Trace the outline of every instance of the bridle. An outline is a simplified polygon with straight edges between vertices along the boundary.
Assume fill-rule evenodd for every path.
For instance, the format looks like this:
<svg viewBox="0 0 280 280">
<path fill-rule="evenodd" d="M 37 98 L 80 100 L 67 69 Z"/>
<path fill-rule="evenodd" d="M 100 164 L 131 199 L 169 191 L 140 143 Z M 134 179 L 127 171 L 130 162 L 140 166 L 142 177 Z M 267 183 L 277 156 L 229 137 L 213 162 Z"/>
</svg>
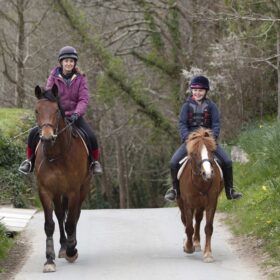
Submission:
<svg viewBox="0 0 280 280">
<path fill-rule="evenodd" d="M 190 161 L 193 161 L 195 165 L 195 169 L 194 171 L 192 167 L 192 173 L 193 171 L 194 175 L 198 176 L 202 176 L 202 168 L 201 168 L 204 162 L 209 162 L 211 166 L 212 169 L 213 165 L 213 160 L 211 159 L 204 159 L 199 161 L 194 158 L 195 157 L 190 157 Z"/>
<path fill-rule="evenodd" d="M 54 144 L 56 140 L 59 135 L 60 134 L 67 129 L 73 125 L 73 123 L 68 121 L 66 118 L 64 119 L 66 124 L 63 128 L 59 129 L 59 123 L 62 116 L 61 110 L 59 109 L 58 108 L 57 112 L 53 113 L 57 115 L 56 118 L 56 124 L 46 123 L 41 124 L 43 125 L 38 125 L 39 129 L 40 138 L 42 141 L 42 129 L 45 127 L 49 127 L 53 129 L 54 133 L 52 137 L 53 137 L 52 142 Z M 38 112 L 37 114 L 39 114 Z"/>
<path fill-rule="evenodd" d="M 63 117 L 60 107 L 58 110 L 54 113 L 52 114 L 56 114 L 56 121 L 54 124 L 50 123 L 47 122 L 40 125 L 38 124 L 39 129 L 40 141 L 42 142 L 43 146 L 43 151 L 46 159 L 50 162 L 52 162 L 56 160 L 62 156 L 65 152 L 66 151 L 70 149 L 71 141 L 72 128 L 73 122 L 69 122 L 65 117 L 64 119 L 65 125 L 60 129 L 59 130 L 59 125 L 61 120 Z M 58 136 L 61 134 L 65 131 L 68 131 L 67 142 L 63 149 L 59 152 L 59 154 L 53 157 L 51 157 L 47 156 L 47 145 L 43 145 L 48 142 L 44 140 L 42 136 L 42 132 L 43 128 L 45 128 L 48 127 L 52 128 L 54 133 L 53 132 L 52 139 L 48 141 L 53 146 L 58 138 Z M 39 111 L 35 114 L 39 115 Z"/>
<path fill-rule="evenodd" d="M 56 142 L 55 141 L 59 133 L 62 133 L 59 130 L 59 122 L 61 117 L 61 113 L 60 110 L 56 110 L 58 111 L 55 113 L 57 115 L 56 120 L 56 124 L 46 123 L 44 123 L 40 125 L 38 123 L 40 138 L 42 141 L 42 132 L 43 128 L 48 127 L 52 128 L 54 132 L 54 133 L 52 137 L 52 142 Z M 39 114 L 38 112 L 37 115 Z"/>
</svg>

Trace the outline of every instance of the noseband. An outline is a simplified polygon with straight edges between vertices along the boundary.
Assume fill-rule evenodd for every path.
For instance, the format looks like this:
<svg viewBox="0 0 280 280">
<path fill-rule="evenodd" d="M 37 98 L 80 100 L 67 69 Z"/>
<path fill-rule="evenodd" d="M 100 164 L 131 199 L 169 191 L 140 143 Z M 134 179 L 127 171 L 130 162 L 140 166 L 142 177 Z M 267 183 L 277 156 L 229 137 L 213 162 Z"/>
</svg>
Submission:
<svg viewBox="0 0 280 280">
<path fill-rule="evenodd" d="M 194 171 L 192 167 L 192 170 L 194 174 L 194 175 L 198 176 L 202 174 L 201 168 L 203 163 L 205 162 L 209 162 L 212 168 L 213 166 L 213 160 L 208 159 L 204 159 L 199 161 L 198 162 L 195 158 L 191 157 L 191 161 L 192 159 L 195 164 L 195 169 Z"/>
</svg>

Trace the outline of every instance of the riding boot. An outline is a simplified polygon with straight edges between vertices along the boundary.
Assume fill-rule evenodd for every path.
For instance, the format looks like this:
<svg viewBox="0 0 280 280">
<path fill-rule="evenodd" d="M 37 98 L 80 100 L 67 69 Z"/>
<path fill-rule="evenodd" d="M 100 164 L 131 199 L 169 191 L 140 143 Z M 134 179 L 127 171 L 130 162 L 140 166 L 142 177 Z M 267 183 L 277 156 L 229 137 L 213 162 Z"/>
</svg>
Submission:
<svg viewBox="0 0 280 280">
<path fill-rule="evenodd" d="M 226 167 L 228 168 L 223 168 L 224 182 L 226 196 L 228 200 L 232 200 L 239 199 L 242 197 L 242 194 L 235 191 L 235 190 L 233 187 L 233 174 L 232 167 Z"/>
<path fill-rule="evenodd" d="M 172 186 L 173 187 L 168 189 L 164 197 L 165 199 L 166 200 L 172 202 L 176 200 L 176 199 L 179 195 L 179 182 L 177 178 L 177 173 L 179 172 L 175 169 L 171 169 Z"/>
</svg>

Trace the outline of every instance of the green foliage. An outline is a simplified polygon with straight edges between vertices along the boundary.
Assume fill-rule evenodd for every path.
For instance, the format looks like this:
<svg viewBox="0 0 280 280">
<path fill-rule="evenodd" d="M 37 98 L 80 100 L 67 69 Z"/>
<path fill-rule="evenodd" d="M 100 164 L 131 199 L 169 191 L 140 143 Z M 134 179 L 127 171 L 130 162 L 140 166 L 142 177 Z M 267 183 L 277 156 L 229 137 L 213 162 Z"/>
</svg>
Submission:
<svg viewBox="0 0 280 280">
<path fill-rule="evenodd" d="M 0 133 L 0 203 L 11 203 L 16 207 L 21 208 L 33 205 L 34 197 L 33 183 L 31 178 L 27 178 L 18 172 L 18 165 L 25 157 L 25 138 L 28 136 L 24 133 L 21 138 L 13 139 L 14 136 L 19 135 L 32 125 L 32 115 L 29 110 L 10 109 L 2 108 L 0 111 L 0 115 L 2 118 Z"/>
<path fill-rule="evenodd" d="M 16 146 L 15 145 L 12 141 L 11 143 L 9 138 L 3 136 L 1 130 L 0 132 L 0 167 L 3 167 L 8 168 L 13 164 L 15 159 L 18 158 L 21 152 L 20 147 Z"/>
<path fill-rule="evenodd" d="M 29 110 L 20 109 L 16 108 L 0 108 L 0 120 L 1 118 L 0 127 L 0 135 L 3 135 L 7 137 L 11 138 L 17 135 L 22 132 L 26 125 L 28 126 L 34 119 L 33 112 Z"/>
<path fill-rule="evenodd" d="M 235 222 L 231 225 L 237 233 L 253 235 L 264 240 L 264 247 L 273 259 L 271 264 L 278 265 L 280 260 L 280 213 L 279 209 L 280 201 L 280 160 L 280 124 L 276 123 L 272 124 L 267 123 L 258 127 L 249 129 L 241 135 L 238 141 L 238 145 L 244 149 L 248 153 L 250 161 L 246 164 L 235 164 L 234 169 L 235 180 L 238 189 L 242 190 L 244 196 L 242 200 L 235 202 L 230 202 L 222 200 L 220 204 L 220 208 L 231 213 Z"/>
<path fill-rule="evenodd" d="M 8 238 L 6 234 L 6 230 L 4 226 L 0 223 L 0 259 L 2 259 L 6 257 L 8 251 L 12 244 L 12 240 Z M 0 268 L 0 273 L 1 271 L 1 266 Z"/>
<path fill-rule="evenodd" d="M 102 101 L 109 106 L 114 104 L 115 100 L 115 96 L 120 95 L 121 95 L 121 91 L 119 89 L 107 76 L 108 75 L 99 75 L 97 78 L 97 95 L 99 100 Z"/>
</svg>

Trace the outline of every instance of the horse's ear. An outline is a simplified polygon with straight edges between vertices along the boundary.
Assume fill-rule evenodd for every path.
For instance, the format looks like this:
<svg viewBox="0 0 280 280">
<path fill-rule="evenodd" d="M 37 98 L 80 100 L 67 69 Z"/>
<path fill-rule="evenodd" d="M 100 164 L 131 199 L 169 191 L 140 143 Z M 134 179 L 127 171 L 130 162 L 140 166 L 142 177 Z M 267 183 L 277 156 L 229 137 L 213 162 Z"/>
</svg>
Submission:
<svg viewBox="0 0 280 280">
<path fill-rule="evenodd" d="M 36 99 L 41 99 L 43 94 L 40 86 L 37 85 L 35 88 L 35 96 L 38 98 Z"/>
<path fill-rule="evenodd" d="M 204 136 L 206 137 L 210 137 L 210 133 L 207 131 L 205 131 Z"/>
<path fill-rule="evenodd" d="M 53 94 L 55 97 L 56 99 L 58 96 L 58 88 L 56 84 L 55 83 L 52 87 L 52 90 L 51 90 Z"/>
</svg>

